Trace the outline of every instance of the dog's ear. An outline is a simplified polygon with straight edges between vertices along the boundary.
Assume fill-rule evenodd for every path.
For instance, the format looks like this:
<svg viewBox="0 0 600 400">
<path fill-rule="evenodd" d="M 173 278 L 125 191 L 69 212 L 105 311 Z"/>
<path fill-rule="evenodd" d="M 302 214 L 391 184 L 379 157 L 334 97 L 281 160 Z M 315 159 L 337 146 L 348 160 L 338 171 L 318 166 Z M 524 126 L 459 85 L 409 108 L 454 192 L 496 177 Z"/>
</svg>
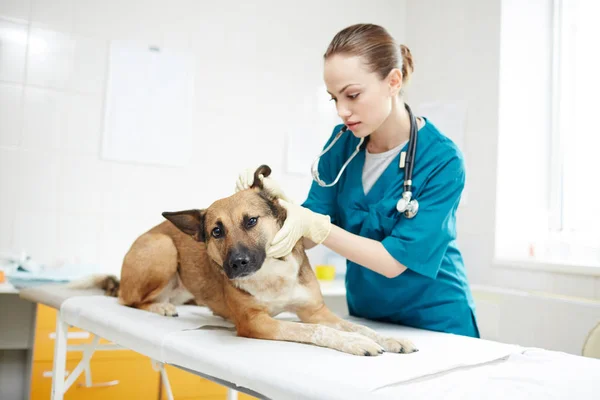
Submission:
<svg viewBox="0 0 600 400">
<path fill-rule="evenodd" d="M 280 205 L 278 201 L 278 197 L 273 196 L 271 193 L 266 190 L 262 190 L 257 193 L 265 202 L 269 209 L 270 214 L 276 219 L 280 229 L 287 218 L 287 211 L 284 207 Z"/>
<path fill-rule="evenodd" d="M 174 212 L 163 212 L 162 215 L 164 217 L 176 226 L 180 230 L 184 233 L 192 236 L 197 241 L 201 242 L 205 241 L 205 218 L 206 210 L 193 209 Z"/>
<path fill-rule="evenodd" d="M 262 190 L 263 188 L 263 184 L 261 179 L 260 178 L 260 174 L 264 177 L 268 177 L 271 173 L 271 168 L 267 165 L 260 165 L 256 170 L 254 174 L 254 180 L 251 186 L 251 188 L 258 188 Z"/>
</svg>

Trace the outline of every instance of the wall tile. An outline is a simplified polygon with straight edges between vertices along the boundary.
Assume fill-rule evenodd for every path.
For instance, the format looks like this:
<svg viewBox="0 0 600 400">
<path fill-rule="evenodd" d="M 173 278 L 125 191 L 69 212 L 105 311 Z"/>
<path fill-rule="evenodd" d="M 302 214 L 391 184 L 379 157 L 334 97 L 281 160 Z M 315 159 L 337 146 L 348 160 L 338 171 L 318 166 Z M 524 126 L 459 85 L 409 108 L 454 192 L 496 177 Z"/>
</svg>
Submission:
<svg viewBox="0 0 600 400">
<path fill-rule="evenodd" d="M 0 3 L 0 17 L 20 22 L 28 22 L 31 2 L 31 0 L 2 0 Z"/>
<path fill-rule="evenodd" d="M 39 263 L 50 264 L 55 263 L 60 251 L 58 248 L 58 214 L 46 212 L 36 209 L 24 208 L 17 211 L 14 224 L 13 233 L 13 250 L 19 252 L 25 251 L 33 260 Z"/>
<path fill-rule="evenodd" d="M 21 153 L 18 149 L 12 148 L 0 148 L 0 188 L 2 195 L 0 196 L 6 200 L 11 199 L 13 204 L 16 203 L 17 194 L 18 194 L 17 188 L 19 181 L 20 170 L 19 169 L 19 162 Z"/>
<path fill-rule="evenodd" d="M 31 21 L 33 26 L 53 29 L 59 31 L 68 33 L 72 32 L 73 26 L 73 13 L 74 7 L 73 0 L 33 0 L 31 7 Z"/>
<path fill-rule="evenodd" d="M 35 210 L 39 212 L 56 213 L 58 210 L 58 177 L 60 154 L 53 152 L 47 152 L 39 150 L 34 150 L 30 151 L 19 151 L 18 158 L 12 168 L 16 177 L 16 185 L 14 195 L 16 199 L 18 211 L 27 212 Z"/>
<path fill-rule="evenodd" d="M 28 26 L 24 23 L 18 23 L 0 19 L 0 81 L 5 81 L 19 83 L 23 83 L 26 60 L 26 54 L 28 35 Z"/>
<path fill-rule="evenodd" d="M 65 128 L 62 132 L 61 145 L 63 149 L 81 154 L 86 154 L 89 156 L 98 157 L 100 150 L 100 138 L 102 126 L 102 118 L 103 114 L 102 99 L 100 95 L 88 95 L 72 94 L 66 99 L 67 105 Z"/>
<path fill-rule="evenodd" d="M 30 32 L 29 41 L 29 47 L 27 63 L 27 75 L 26 80 L 27 84 L 50 88 L 61 89 L 66 89 L 73 72 L 75 49 L 75 40 L 68 34 L 62 33 L 55 31 L 36 28 L 32 28 Z"/>
<path fill-rule="evenodd" d="M 104 202 L 104 198 L 111 192 L 111 168 L 109 163 L 103 162 L 86 154 L 75 154 L 63 154 L 60 159 L 59 176 L 59 185 L 58 198 L 59 208 L 62 213 L 70 214 L 77 213 L 81 214 L 100 213 L 110 213 L 111 209 L 107 207 Z"/>
<path fill-rule="evenodd" d="M 0 146 L 19 146 L 22 134 L 22 117 L 23 113 L 22 102 L 23 87 L 20 85 L 0 83 Z"/>
<path fill-rule="evenodd" d="M 49 89 L 30 87 L 26 87 L 24 94 L 23 140 L 22 144 L 25 149 L 33 149 L 54 150 L 58 149 L 61 135 L 65 132 L 67 125 L 68 110 L 70 97 L 63 92 Z"/>
<path fill-rule="evenodd" d="M 12 251 L 12 238 L 15 214 L 15 207 L 8 198 L 4 196 L 0 196 L 0 252 L 7 251 Z"/>
<path fill-rule="evenodd" d="M 105 269 L 109 272 L 119 275 L 123 259 L 133 242 L 143 233 L 153 226 L 153 224 L 149 224 L 147 219 L 141 218 L 135 215 L 121 216 L 115 216 L 108 214 L 104 218 L 104 232 L 102 262 Z"/>
<path fill-rule="evenodd" d="M 102 237 L 103 239 L 103 227 L 101 214 L 90 214 L 60 213 L 58 219 L 58 247 L 60 250 L 60 256 L 58 262 L 73 263 L 82 264 L 86 265 L 91 264 L 99 265 L 103 248 Z"/>
<path fill-rule="evenodd" d="M 104 92 L 108 59 L 108 40 L 102 38 L 78 35 L 72 37 L 75 43 L 74 52 L 74 61 L 72 73 L 69 79 L 68 86 L 69 89 L 79 92 L 96 94 Z"/>
<path fill-rule="evenodd" d="M 14 217 L 16 208 L 19 178 L 19 174 L 17 168 L 20 152 L 15 149 L 0 148 L 0 234 L 0 251 L 7 251 L 12 250 L 12 242 L 14 221 Z"/>
</svg>

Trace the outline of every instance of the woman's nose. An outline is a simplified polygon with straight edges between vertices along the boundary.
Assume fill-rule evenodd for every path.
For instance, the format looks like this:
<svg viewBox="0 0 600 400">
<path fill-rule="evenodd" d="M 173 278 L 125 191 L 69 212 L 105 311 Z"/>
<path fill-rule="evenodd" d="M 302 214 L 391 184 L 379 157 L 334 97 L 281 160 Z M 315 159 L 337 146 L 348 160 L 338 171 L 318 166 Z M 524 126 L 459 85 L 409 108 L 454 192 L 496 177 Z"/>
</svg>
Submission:
<svg viewBox="0 0 600 400">
<path fill-rule="evenodd" d="M 338 116 L 341 118 L 346 118 L 350 116 L 351 115 L 351 111 L 348 108 L 341 105 L 338 105 L 337 110 Z"/>
</svg>

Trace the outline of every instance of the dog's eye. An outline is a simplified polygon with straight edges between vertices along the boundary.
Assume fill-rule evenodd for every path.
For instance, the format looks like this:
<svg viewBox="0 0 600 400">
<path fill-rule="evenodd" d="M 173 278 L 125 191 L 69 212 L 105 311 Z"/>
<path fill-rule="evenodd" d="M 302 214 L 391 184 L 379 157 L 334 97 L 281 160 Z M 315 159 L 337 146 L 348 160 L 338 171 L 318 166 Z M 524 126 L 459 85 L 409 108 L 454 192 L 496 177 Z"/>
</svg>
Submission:
<svg viewBox="0 0 600 400">
<path fill-rule="evenodd" d="M 249 219 L 248 218 L 247 224 L 246 224 L 248 228 L 255 226 L 257 224 L 258 220 L 258 218 L 257 217 L 253 217 Z"/>
<path fill-rule="evenodd" d="M 222 236 L 223 232 L 221 228 L 217 227 L 215 227 L 212 231 L 211 233 L 214 238 L 220 238 Z"/>
</svg>

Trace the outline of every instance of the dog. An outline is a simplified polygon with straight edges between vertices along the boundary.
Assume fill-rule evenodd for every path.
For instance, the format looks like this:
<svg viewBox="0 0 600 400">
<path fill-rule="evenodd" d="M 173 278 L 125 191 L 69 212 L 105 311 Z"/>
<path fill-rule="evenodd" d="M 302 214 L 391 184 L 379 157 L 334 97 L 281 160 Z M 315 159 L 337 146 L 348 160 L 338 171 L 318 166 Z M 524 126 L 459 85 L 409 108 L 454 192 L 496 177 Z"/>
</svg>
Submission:
<svg viewBox="0 0 600 400">
<path fill-rule="evenodd" d="M 258 339 L 288 341 L 315 345 L 359 356 L 375 356 L 384 352 L 411 353 L 418 350 L 409 340 L 383 337 L 370 328 L 344 320 L 333 313 L 324 303 L 319 284 L 300 240 L 290 254 L 280 259 L 266 258 L 266 251 L 269 244 L 286 219 L 286 211 L 277 201 L 279 197 L 264 187 L 259 175 L 269 176 L 272 170 L 264 164 L 256 170 L 252 187 L 216 201 L 207 208 L 161 213 L 166 220 L 139 236 L 133 243 L 123 259 L 120 282 L 115 276 L 97 276 L 86 283 L 74 283 L 72 287 L 102 287 L 107 295 L 118 296 L 119 304 L 173 317 L 177 316 L 176 305 L 191 304 L 208 307 L 214 314 L 232 322 L 238 336 Z M 279 320 L 274 317 L 285 311 L 295 313 L 301 322 Z"/>
</svg>

